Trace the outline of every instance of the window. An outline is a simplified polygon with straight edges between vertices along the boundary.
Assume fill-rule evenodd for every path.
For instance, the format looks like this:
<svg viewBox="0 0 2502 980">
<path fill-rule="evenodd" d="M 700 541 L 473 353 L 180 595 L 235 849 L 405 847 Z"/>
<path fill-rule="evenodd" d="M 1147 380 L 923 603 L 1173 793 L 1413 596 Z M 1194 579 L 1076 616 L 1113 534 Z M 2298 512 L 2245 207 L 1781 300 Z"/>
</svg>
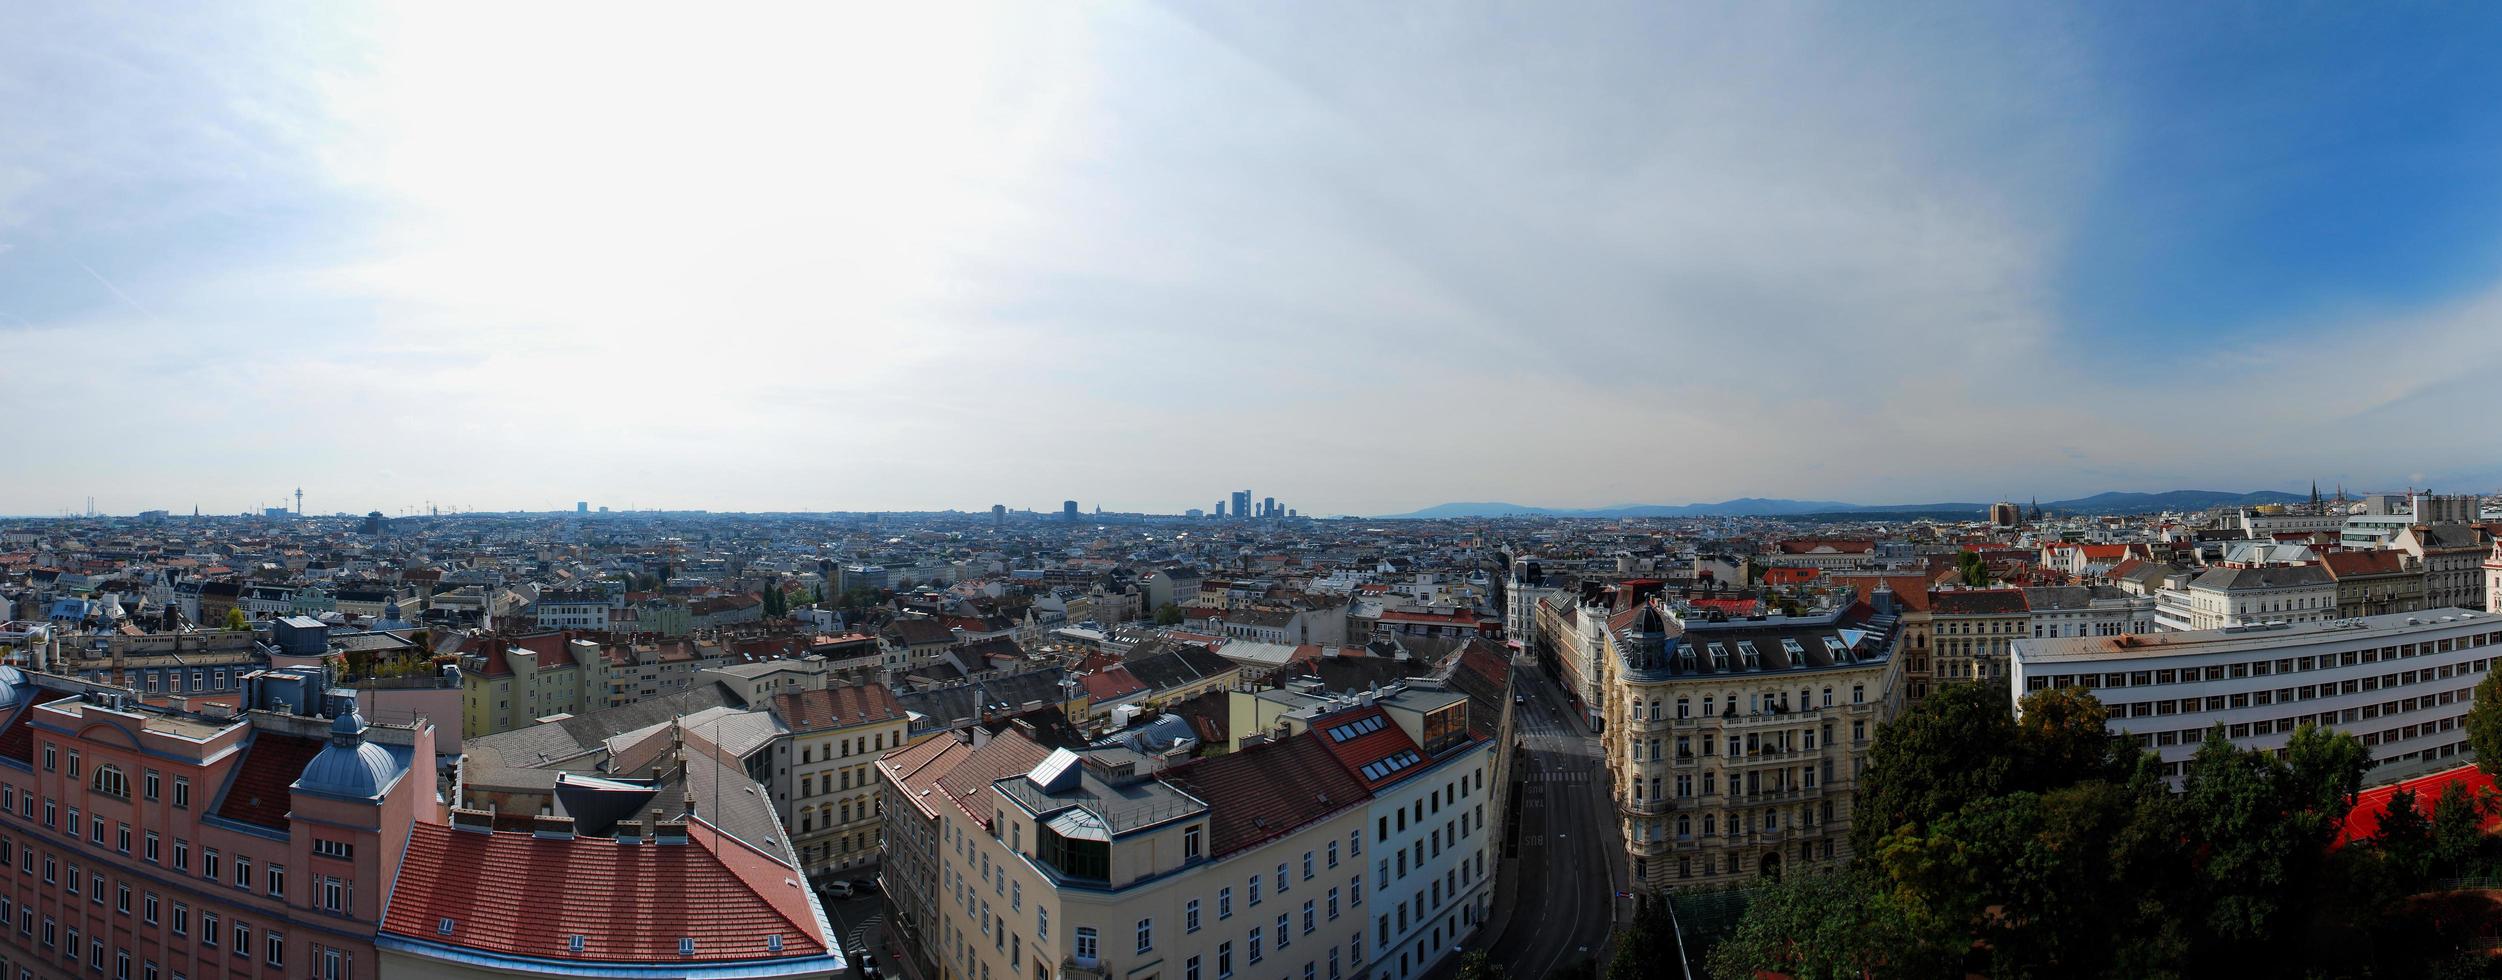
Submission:
<svg viewBox="0 0 2502 980">
<path fill-rule="evenodd" d="M 190 800 L 190 785 L 187 777 L 177 776 L 173 782 L 173 795 L 172 804 L 177 808 L 187 808 Z"/>
<path fill-rule="evenodd" d="M 172 906 L 171 930 L 174 935 L 181 936 L 188 934 L 189 912 L 187 905 L 176 901 Z"/>
<path fill-rule="evenodd" d="M 1037 920 L 1038 938 L 1047 943 L 1050 938 L 1050 930 L 1048 909 L 1038 907 L 1037 914 Z"/>
<path fill-rule="evenodd" d="M 1302 880 L 1309 880 L 1313 878 L 1315 873 L 1314 852 L 1307 851 L 1302 854 L 1301 874 Z"/>
<path fill-rule="evenodd" d="M 237 855 L 234 861 L 235 874 L 234 883 L 236 887 L 248 888 L 252 885 L 251 862 L 247 856 Z"/>
<path fill-rule="evenodd" d="M 1153 951 L 1152 917 L 1139 919 L 1136 924 L 1136 943 L 1135 952 L 1143 954 Z"/>
<path fill-rule="evenodd" d="M 1185 828 L 1183 836 L 1184 850 L 1184 860 L 1190 860 L 1199 858 L 1203 855 L 1202 826 L 1193 825 Z"/>
<path fill-rule="evenodd" d="M 1232 914 L 1232 891 L 1230 887 L 1220 888 L 1218 899 L 1218 916 L 1220 920 L 1229 919 Z"/>
<path fill-rule="evenodd" d="M 1217 980 L 1226 980 L 1232 976 L 1232 943 L 1229 941 L 1220 943 L 1217 949 Z"/>
<path fill-rule="evenodd" d="M 273 897 L 282 898 L 286 897 L 285 883 L 286 873 L 284 867 L 272 864 L 266 867 L 266 877 L 269 895 Z"/>
<path fill-rule="evenodd" d="M 144 856 L 146 860 L 153 863 L 160 860 L 160 835 L 154 831 L 150 831 L 145 834 L 144 842 L 145 846 Z"/>
<path fill-rule="evenodd" d="M 1281 950 L 1289 947 L 1291 938 L 1289 915 L 1281 913 L 1276 919 L 1276 947 Z"/>
<path fill-rule="evenodd" d="M 1201 905 L 1198 899 L 1190 899 L 1185 906 L 1185 933 L 1195 933 L 1201 929 Z"/>
<path fill-rule="evenodd" d="M 1193 956 L 1186 959 L 1184 980 L 1202 980 L 1201 969 L 1201 957 Z"/>
<path fill-rule="evenodd" d="M 188 871 L 189 844 L 187 840 L 181 839 L 176 839 L 173 846 L 173 865 L 176 870 Z"/>
<path fill-rule="evenodd" d="M 1248 934 L 1247 945 L 1247 961 L 1252 964 L 1256 964 L 1262 961 L 1263 957 L 1262 946 L 1263 933 L 1261 927 L 1253 927 Z"/>
<path fill-rule="evenodd" d="M 1307 935 L 1314 931 L 1317 919 L 1316 912 L 1316 902 L 1307 899 L 1302 906 L 1302 933 Z"/>
<path fill-rule="evenodd" d="M 1255 907 L 1261 903 L 1260 877 L 1255 874 L 1248 879 L 1248 904 Z"/>
<path fill-rule="evenodd" d="M 218 851 L 212 848 L 203 850 L 202 861 L 203 876 L 215 881 L 221 877 L 221 868 Z"/>
<path fill-rule="evenodd" d="M 160 773 L 156 770 L 146 770 L 144 777 L 144 798 L 150 801 L 158 800 L 160 795 Z"/>
<path fill-rule="evenodd" d="M 213 948 L 217 947 L 219 940 L 219 917 L 217 913 L 204 910 L 201 915 L 201 938 L 204 945 Z"/>
<path fill-rule="evenodd" d="M 129 788 L 126 776 L 118 766 L 110 764 L 104 764 L 96 767 L 90 788 L 95 792 L 126 800 L 129 796 Z M 76 753 L 72 753 L 72 776 L 76 771 Z"/>
<path fill-rule="evenodd" d="M 1081 965 L 1092 966 L 1099 958 L 1098 932 L 1092 927 L 1078 927 L 1075 931 L 1074 947 L 1075 957 Z"/>
<path fill-rule="evenodd" d="M 151 891 L 145 895 L 143 902 L 143 921 L 151 925 L 158 924 L 160 917 L 160 904 L 158 896 Z"/>
<path fill-rule="evenodd" d="M 282 935 L 274 931 L 265 932 L 265 961 L 272 966 L 284 966 L 284 941 Z"/>
<path fill-rule="evenodd" d="M 1326 867 L 1335 869 L 1338 865 L 1340 849 L 1338 843 L 1333 840 L 1326 847 Z"/>
</svg>

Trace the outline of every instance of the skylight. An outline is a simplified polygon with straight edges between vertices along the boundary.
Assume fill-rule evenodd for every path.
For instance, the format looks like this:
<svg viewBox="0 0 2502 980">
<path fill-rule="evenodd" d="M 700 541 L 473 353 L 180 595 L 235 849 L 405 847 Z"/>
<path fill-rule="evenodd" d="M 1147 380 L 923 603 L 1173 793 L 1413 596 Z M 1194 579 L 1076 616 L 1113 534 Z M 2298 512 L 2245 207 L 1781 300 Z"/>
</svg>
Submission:
<svg viewBox="0 0 2502 980">
<path fill-rule="evenodd" d="M 1357 721 L 1329 728 L 1326 732 L 1333 741 L 1344 742 L 1363 735 L 1382 730 L 1386 723 L 1381 715 L 1372 715 Z"/>
</svg>

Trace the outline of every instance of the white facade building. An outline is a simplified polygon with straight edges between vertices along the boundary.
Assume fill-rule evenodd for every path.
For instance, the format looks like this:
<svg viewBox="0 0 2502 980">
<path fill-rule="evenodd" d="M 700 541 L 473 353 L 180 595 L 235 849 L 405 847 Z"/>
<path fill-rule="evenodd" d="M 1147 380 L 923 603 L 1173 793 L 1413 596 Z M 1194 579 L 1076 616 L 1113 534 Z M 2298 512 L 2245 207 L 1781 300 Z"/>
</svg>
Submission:
<svg viewBox="0 0 2502 980">
<path fill-rule="evenodd" d="M 2426 612 L 2330 621 L 2106 638 L 2020 639 L 2015 643 L 2009 695 L 2019 702 L 2030 691 L 2076 687 L 2096 695 L 2110 710 L 2110 729 L 2128 732 L 2159 755 L 2169 776 L 2178 777 L 2210 728 L 2222 724 L 2227 737 L 2244 748 L 2277 749 L 2305 721 L 2355 734 L 2373 754 L 2373 781 L 2397 779 L 2449 765 L 2468 752 L 2462 722 L 2475 688 L 2502 649 L 2502 616 L 2471 612 Z"/>
</svg>

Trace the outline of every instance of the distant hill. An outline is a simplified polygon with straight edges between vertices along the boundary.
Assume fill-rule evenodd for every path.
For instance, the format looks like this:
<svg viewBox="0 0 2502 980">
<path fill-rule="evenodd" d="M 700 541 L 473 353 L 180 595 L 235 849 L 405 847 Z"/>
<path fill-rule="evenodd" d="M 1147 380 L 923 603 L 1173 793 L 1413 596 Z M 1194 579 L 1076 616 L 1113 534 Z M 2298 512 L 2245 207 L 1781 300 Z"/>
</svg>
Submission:
<svg viewBox="0 0 2502 980">
<path fill-rule="evenodd" d="M 1963 514 L 1978 516 L 1986 512 L 1988 504 L 1968 502 L 1868 505 L 1839 502 L 1746 497 L 1721 502 L 1678 505 L 1632 504 L 1593 508 L 1551 508 L 1504 502 L 1449 502 L 1403 514 L 1381 515 L 1381 519 L 1448 519 L 1520 516 L 1587 518 L 1735 516 L 1740 517 L 1775 517 L 1808 515 Z M 2307 500 L 2303 495 L 2276 491 L 2235 492 L 2196 490 L 2153 492 L 2106 492 L 2087 497 L 2041 503 L 2043 510 L 2062 513 L 2129 514 L 2200 510 L 2225 505 L 2242 506 Z"/>
<path fill-rule="evenodd" d="M 2095 514 L 2130 514 L 2201 510 L 2224 505 L 2245 506 L 2273 503 L 2290 503 L 2308 501 L 2305 495 L 2278 491 L 2232 492 L 2196 490 L 2177 490 L 2157 493 L 2108 492 L 2078 499 L 2049 502 L 2042 505 L 2046 510 Z"/>
</svg>

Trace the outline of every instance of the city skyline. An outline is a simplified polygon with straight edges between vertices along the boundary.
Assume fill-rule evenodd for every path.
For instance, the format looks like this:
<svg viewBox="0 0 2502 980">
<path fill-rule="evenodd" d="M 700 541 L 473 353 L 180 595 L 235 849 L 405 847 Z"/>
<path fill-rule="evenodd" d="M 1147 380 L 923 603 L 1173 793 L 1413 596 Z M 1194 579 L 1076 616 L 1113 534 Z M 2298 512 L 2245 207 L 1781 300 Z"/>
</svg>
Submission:
<svg viewBox="0 0 2502 980">
<path fill-rule="evenodd" d="M 2135 490 L 2502 485 L 2501 439 L 2474 424 L 2484 378 L 2502 364 L 2501 146 L 2495 19 L 2478 10 L 2078 10 L 1589 7 L 1557 18 L 1323 7 L 719 11 L 701 20 L 550 8 L 506 12 L 492 34 L 461 9 L 245 6 L 176 11 L 20 5 L 0 13 L 0 358 L 45 369 L 0 396 L 22 434 L 74 445 L 0 486 L 0 512 L 239 510 L 304 484 L 318 513 L 457 501 L 469 509 L 619 507 L 755 510 L 985 508 L 998 499 L 1178 513 L 1245 483 L 1311 514 L 1388 514 L 1460 499 L 1581 507 L 1774 496 L 1890 503 Z M 1267 460 L 1220 482 L 1202 476 L 1208 457 Z"/>
</svg>

